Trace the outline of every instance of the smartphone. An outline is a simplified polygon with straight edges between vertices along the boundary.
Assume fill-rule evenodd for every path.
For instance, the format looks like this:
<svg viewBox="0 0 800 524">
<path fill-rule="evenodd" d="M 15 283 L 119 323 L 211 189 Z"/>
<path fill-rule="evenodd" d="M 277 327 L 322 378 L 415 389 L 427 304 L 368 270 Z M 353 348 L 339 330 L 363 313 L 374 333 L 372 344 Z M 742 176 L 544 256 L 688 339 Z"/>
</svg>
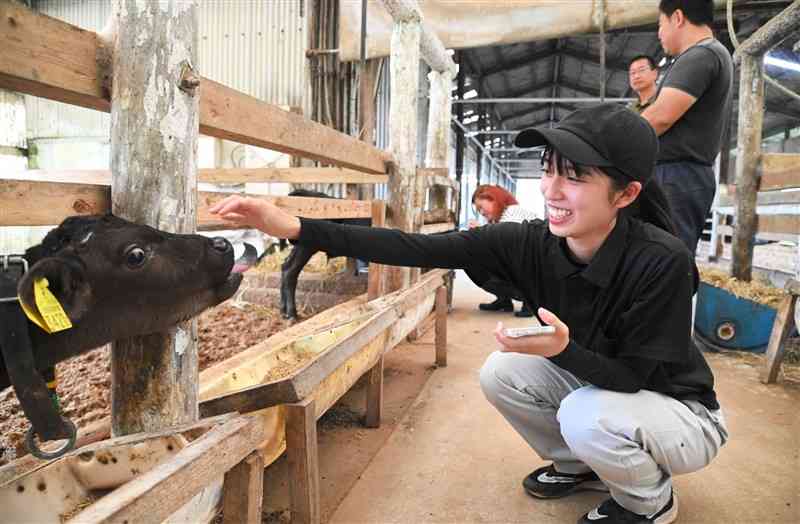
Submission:
<svg viewBox="0 0 800 524">
<path fill-rule="evenodd" d="M 536 336 L 554 334 L 555 332 L 555 327 L 551 326 L 532 326 L 534 327 L 516 328 L 506 328 L 504 331 L 506 336 L 513 338 L 518 338 L 532 336 Z"/>
</svg>

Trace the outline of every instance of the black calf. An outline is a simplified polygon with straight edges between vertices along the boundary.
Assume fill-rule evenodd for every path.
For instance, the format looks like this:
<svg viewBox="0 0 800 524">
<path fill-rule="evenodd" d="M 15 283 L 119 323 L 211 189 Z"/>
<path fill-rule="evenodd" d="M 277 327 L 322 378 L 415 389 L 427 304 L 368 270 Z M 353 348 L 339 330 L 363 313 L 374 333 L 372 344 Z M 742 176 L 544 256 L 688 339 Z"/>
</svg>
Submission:
<svg viewBox="0 0 800 524">
<path fill-rule="evenodd" d="M 293 319 L 297 318 L 296 301 L 296 292 L 298 277 L 305 266 L 317 250 L 301 245 L 295 245 L 290 254 L 282 265 L 281 270 L 280 303 L 282 316 L 287 319 Z M 332 222 L 343 224 L 371 226 L 371 219 L 365 218 L 346 218 L 344 219 L 331 219 Z M 321 192 L 300 189 L 290 192 L 289 196 L 311 197 L 318 198 L 333 198 Z M 281 249 L 285 244 L 285 240 L 281 240 Z"/>
</svg>

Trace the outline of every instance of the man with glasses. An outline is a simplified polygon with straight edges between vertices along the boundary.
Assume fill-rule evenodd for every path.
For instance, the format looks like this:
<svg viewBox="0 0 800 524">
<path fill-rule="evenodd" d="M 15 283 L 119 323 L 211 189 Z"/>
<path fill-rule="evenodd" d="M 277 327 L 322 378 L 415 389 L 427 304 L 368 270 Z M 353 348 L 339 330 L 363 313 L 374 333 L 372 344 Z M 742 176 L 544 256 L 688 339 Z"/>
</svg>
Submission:
<svg viewBox="0 0 800 524">
<path fill-rule="evenodd" d="M 636 93 L 639 101 L 631 102 L 628 107 L 637 113 L 641 113 L 652 104 L 655 99 L 657 90 L 656 81 L 658 77 L 658 70 L 652 58 L 647 55 L 641 54 L 633 58 L 629 64 L 629 82 L 630 86 Z"/>
</svg>

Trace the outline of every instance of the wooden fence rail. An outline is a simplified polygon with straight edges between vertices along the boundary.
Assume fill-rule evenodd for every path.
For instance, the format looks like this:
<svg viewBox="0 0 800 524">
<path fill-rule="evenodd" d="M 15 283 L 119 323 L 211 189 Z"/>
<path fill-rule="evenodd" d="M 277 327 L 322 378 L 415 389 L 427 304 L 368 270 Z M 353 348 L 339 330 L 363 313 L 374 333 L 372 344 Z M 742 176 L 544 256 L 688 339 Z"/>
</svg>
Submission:
<svg viewBox="0 0 800 524">
<path fill-rule="evenodd" d="M 35 12 L 16 2 L 0 2 L 0 88 L 107 112 L 111 111 L 107 90 L 102 81 L 104 73 L 96 60 L 102 45 L 97 34 Z M 308 119 L 234 90 L 204 77 L 200 82 L 200 132 L 207 135 L 274 150 L 368 173 L 386 173 L 385 162 L 391 158 L 388 154 L 360 140 Z"/>
<path fill-rule="evenodd" d="M 4 201 L 0 214 L 0 226 L 41 226 L 58 224 L 68 216 L 83 214 L 103 214 L 110 211 L 110 184 L 100 182 L 96 176 L 72 177 L 73 182 L 65 183 L 46 176 L 40 176 L 38 180 L 23 180 L 0 175 L 0 200 Z M 249 196 L 269 201 L 296 216 L 311 218 L 371 218 L 371 201 L 317 198 L 259 195 Z M 207 212 L 210 206 L 230 194 L 214 192 L 198 192 L 198 226 L 200 230 L 229 229 L 235 228 Z M 34 207 L 30 202 L 37 202 Z"/>
</svg>

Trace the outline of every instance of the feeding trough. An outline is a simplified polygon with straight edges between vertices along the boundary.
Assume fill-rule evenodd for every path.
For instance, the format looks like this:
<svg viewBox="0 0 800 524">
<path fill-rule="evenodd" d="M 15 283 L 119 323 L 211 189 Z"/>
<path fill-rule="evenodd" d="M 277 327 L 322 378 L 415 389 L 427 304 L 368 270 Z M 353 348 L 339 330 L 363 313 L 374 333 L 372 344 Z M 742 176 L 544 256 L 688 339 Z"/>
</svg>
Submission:
<svg viewBox="0 0 800 524">
<path fill-rule="evenodd" d="M 769 341 L 776 315 L 775 309 L 748 299 L 737 296 L 720 288 L 701 281 L 697 296 L 697 305 L 695 319 L 695 333 L 701 341 L 713 349 L 733 349 L 761 353 L 765 351 Z"/>
</svg>

